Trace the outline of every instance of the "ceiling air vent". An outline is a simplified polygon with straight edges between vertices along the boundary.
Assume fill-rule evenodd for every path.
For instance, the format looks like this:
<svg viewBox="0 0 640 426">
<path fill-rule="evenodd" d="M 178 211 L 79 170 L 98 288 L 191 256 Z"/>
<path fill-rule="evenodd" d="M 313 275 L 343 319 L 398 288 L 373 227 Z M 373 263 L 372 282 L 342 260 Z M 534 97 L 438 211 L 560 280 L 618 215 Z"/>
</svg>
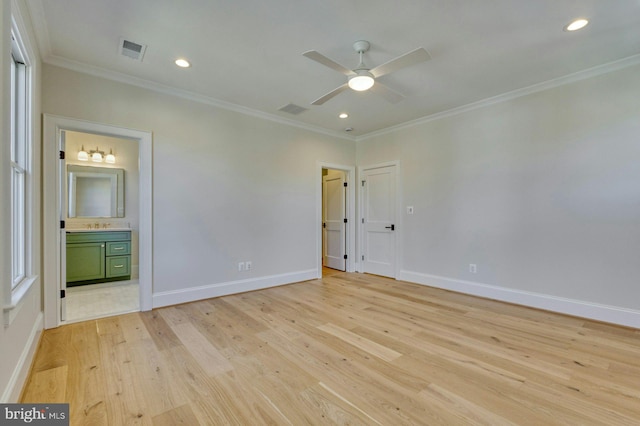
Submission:
<svg viewBox="0 0 640 426">
<path fill-rule="evenodd" d="M 307 110 L 308 109 L 291 103 L 288 104 L 278 109 L 281 111 L 294 115 L 297 115 Z"/>
<path fill-rule="evenodd" d="M 145 52 L 147 47 L 148 46 L 140 44 L 121 38 L 120 43 L 119 50 L 122 55 L 138 61 L 142 61 Z"/>
</svg>

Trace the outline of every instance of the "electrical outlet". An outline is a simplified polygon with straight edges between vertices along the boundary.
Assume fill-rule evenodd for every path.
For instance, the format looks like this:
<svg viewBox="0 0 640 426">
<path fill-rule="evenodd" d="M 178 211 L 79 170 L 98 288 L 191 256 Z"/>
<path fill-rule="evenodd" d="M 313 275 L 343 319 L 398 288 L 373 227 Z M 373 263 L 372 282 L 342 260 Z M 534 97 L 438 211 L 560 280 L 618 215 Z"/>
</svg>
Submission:
<svg viewBox="0 0 640 426">
<path fill-rule="evenodd" d="M 413 215 L 414 213 L 414 207 L 412 206 L 407 206 L 406 209 L 408 215 Z"/>
<path fill-rule="evenodd" d="M 250 271 L 252 268 L 252 261 L 246 261 L 245 264 L 245 269 L 246 271 Z"/>
<path fill-rule="evenodd" d="M 238 271 L 242 272 L 243 271 L 245 270 L 245 262 L 239 262 L 238 265 Z"/>
<path fill-rule="evenodd" d="M 475 264 L 469 264 L 469 272 L 471 273 L 475 273 L 473 274 L 477 273 L 477 265 Z"/>
</svg>

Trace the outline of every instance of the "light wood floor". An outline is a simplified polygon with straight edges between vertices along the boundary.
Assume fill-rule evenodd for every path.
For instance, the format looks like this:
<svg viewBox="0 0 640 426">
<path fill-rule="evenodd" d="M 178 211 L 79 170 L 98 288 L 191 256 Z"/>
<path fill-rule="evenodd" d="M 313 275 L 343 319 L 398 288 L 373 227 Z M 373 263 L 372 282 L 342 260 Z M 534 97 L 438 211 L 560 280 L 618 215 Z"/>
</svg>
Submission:
<svg viewBox="0 0 640 426">
<path fill-rule="evenodd" d="M 324 279 L 154 310 L 67 325 L 44 333 L 23 397 L 23 402 L 70 402 L 71 425 L 115 425 L 136 424 L 159 425 L 300 425 L 311 424 L 402 425 L 415 424 L 632 425 L 640 425 L 640 331 L 602 324 L 367 275 L 330 272 Z"/>
</svg>

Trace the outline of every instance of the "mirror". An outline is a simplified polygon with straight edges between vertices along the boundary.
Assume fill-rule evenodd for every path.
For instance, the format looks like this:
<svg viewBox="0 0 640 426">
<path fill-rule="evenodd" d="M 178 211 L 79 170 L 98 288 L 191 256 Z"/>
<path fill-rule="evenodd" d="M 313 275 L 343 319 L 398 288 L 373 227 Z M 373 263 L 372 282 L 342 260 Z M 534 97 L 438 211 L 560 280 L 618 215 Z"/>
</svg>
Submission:
<svg viewBox="0 0 640 426">
<path fill-rule="evenodd" d="M 97 218 L 124 217 L 124 169 L 96 167 L 72 165 L 68 165 L 67 169 L 68 185 L 68 218 Z"/>
</svg>

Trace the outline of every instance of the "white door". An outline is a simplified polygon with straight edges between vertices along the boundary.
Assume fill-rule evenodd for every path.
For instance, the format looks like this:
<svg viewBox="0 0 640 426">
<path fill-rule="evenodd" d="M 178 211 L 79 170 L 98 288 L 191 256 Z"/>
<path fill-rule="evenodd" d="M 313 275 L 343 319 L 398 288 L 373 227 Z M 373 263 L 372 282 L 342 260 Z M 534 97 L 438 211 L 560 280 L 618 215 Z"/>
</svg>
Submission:
<svg viewBox="0 0 640 426">
<path fill-rule="evenodd" d="M 362 179 L 362 201 L 363 245 L 362 257 L 363 272 L 395 278 L 396 246 L 396 166 L 392 165 L 378 168 L 364 169 Z"/>
<path fill-rule="evenodd" d="M 346 261 L 344 257 L 346 253 L 346 226 L 345 222 L 346 216 L 346 205 L 345 200 L 346 196 L 345 177 L 345 173 L 340 171 L 331 171 L 328 175 L 323 177 L 323 265 L 327 267 L 344 271 L 346 270 Z"/>
</svg>

